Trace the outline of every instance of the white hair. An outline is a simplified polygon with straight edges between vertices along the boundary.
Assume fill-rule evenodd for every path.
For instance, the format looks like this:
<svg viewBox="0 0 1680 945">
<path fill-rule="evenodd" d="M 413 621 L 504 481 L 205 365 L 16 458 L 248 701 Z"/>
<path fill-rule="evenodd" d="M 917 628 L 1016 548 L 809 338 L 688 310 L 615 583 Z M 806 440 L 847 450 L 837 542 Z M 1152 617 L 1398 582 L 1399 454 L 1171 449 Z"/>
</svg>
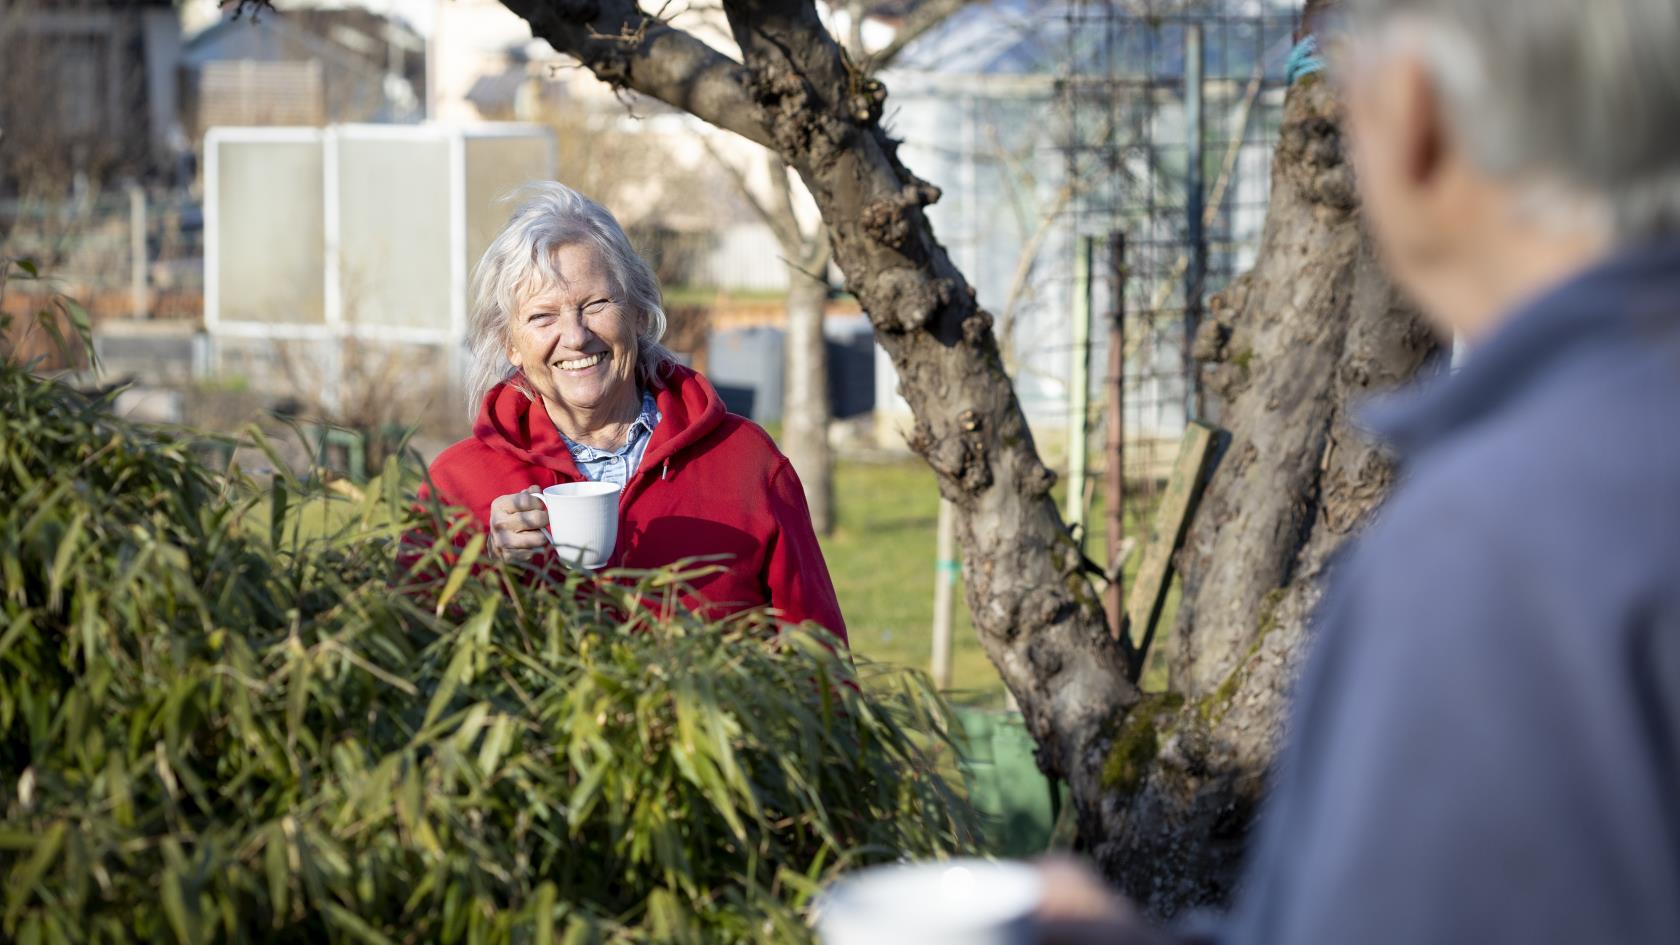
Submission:
<svg viewBox="0 0 1680 945">
<path fill-rule="evenodd" d="M 1418 43 L 1440 85 L 1451 128 L 1464 139 L 1470 158 L 1485 172 L 1530 189 L 1531 205 L 1565 210 L 1564 222 L 1597 219 L 1623 241 L 1680 231 L 1680 4 L 1674 0 L 1350 0 L 1353 15 L 1360 24 L 1393 39 Z"/>
<path fill-rule="evenodd" d="M 507 358 L 510 320 L 521 299 L 561 279 L 553 255 L 562 246 L 582 244 L 597 249 L 621 298 L 621 307 L 638 322 L 638 379 L 645 387 L 660 388 L 662 371 L 677 360 L 660 342 L 667 327 L 661 290 L 653 271 L 635 251 L 616 219 L 598 203 L 557 182 L 529 183 L 504 199 L 519 202 L 507 224 L 488 247 L 474 272 L 467 338 L 470 361 L 466 382 L 469 419 L 475 416 L 485 395 L 496 385 L 511 378 L 527 396 L 536 397 Z"/>
</svg>

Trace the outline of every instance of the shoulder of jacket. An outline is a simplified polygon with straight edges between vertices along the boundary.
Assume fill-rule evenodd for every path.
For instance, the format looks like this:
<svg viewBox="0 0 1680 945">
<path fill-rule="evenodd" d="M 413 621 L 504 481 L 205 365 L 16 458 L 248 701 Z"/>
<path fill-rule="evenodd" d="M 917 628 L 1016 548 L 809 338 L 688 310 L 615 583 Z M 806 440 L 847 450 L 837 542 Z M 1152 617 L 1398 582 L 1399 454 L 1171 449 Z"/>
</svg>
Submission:
<svg viewBox="0 0 1680 945">
<path fill-rule="evenodd" d="M 718 425 L 707 437 L 733 462 L 750 464 L 742 472 L 752 471 L 761 473 L 767 480 L 773 479 L 788 462 L 772 437 L 757 423 L 733 413 L 726 413 Z"/>
<path fill-rule="evenodd" d="M 475 459 L 495 451 L 475 437 L 470 435 L 444 448 L 431 462 L 429 468 L 435 471 L 470 457 Z"/>
<path fill-rule="evenodd" d="M 439 486 L 461 479 L 480 477 L 487 468 L 502 467 L 514 461 L 476 438 L 469 436 L 447 447 L 432 460 L 428 467 L 428 473 L 433 482 Z"/>
</svg>

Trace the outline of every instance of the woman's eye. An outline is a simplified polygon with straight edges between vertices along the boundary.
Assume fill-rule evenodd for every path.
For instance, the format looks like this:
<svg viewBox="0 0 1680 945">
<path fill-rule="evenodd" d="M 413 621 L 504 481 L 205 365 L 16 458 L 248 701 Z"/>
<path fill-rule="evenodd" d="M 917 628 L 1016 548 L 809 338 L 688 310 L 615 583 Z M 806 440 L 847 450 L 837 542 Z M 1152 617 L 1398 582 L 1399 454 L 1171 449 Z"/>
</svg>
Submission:
<svg viewBox="0 0 1680 945">
<path fill-rule="evenodd" d="M 555 314 L 546 312 L 532 315 L 528 320 L 530 324 L 539 326 L 551 323 L 555 318 Z"/>
<path fill-rule="evenodd" d="M 598 299 L 588 303 L 584 307 L 585 314 L 596 314 L 604 310 L 610 304 L 610 300 L 606 299 Z"/>
</svg>

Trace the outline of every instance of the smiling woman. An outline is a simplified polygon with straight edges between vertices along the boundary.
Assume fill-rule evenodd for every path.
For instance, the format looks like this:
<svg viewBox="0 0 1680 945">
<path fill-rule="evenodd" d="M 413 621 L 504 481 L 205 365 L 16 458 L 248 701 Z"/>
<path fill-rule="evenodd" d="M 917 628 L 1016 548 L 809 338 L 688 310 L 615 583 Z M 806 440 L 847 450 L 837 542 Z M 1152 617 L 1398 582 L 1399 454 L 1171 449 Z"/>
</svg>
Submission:
<svg viewBox="0 0 1680 945">
<path fill-rule="evenodd" d="M 552 421 L 570 440 L 597 448 L 611 448 L 623 442 L 640 406 L 636 382 L 639 349 L 636 319 L 619 303 L 617 286 L 599 251 L 583 243 L 569 243 L 554 249 L 554 284 L 527 294 L 518 302 L 508 326 L 508 362 L 541 398 Z"/>
<path fill-rule="evenodd" d="M 432 464 L 426 493 L 466 510 L 497 555 L 543 564 L 552 558 L 551 530 L 565 531 L 536 493 L 559 484 L 594 480 L 619 486 L 616 541 L 605 558 L 607 567 L 655 568 L 698 556 L 721 556 L 721 566 L 695 582 L 683 604 L 710 617 L 766 606 L 787 622 L 813 621 L 845 640 L 845 628 L 796 473 L 765 432 L 747 419 L 728 413 L 706 378 L 680 365 L 659 342 L 666 324 L 658 283 L 608 210 L 570 189 L 553 182 L 531 185 L 509 222 L 486 252 L 476 272 L 469 342 L 473 359 L 468 406 L 477 414 L 472 435 L 442 452 Z"/>
</svg>

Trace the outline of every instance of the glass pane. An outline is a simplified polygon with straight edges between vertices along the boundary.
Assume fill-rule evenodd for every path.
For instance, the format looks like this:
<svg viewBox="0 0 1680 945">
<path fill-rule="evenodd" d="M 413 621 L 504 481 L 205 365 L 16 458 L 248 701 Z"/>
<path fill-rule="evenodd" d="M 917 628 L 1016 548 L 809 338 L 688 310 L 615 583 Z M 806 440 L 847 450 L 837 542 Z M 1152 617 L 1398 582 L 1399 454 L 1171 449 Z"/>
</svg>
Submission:
<svg viewBox="0 0 1680 945">
<path fill-rule="evenodd" d="M 485 250 L 506 222 L 513 208 L 501 199 L 527 182 L 552 180 L 553 176 L 550 141 L 546 133 L 527 136 L 470 137 L 465 141 L 466 235 L 467 272 L 471 273 Z"/>
<path fill-rule="evenodd" d="M 340 207 L 342 314 L 345 323 L 446 331 L 450 325 L 449 200 L 448 142 L 440 137 L 434 140 L 354 138 L 351 132 L 340 138 L 338 148 Z"/>
<path fill-rule="evenodd" d="M 324 275 L 324 243 L 321 148 L 320 141 L 223 141 L 218 144 L 218 176 L 216 193 L 219 227 L 216 249 L 221 319 L 229 321 L 317 324 L 323 323 Z"/>
</svg>

